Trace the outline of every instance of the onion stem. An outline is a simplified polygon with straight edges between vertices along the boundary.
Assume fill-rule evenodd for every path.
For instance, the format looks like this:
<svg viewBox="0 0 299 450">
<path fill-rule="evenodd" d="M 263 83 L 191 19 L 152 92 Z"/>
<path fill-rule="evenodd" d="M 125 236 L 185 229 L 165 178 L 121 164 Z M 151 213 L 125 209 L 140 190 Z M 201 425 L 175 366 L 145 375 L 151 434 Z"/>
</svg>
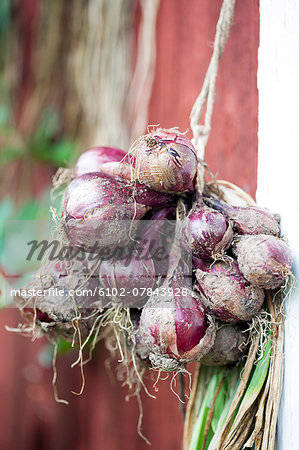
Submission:
<svg viewBox="0 0 299 450">
<path fill-rule="evenodd" d="M 209 412 L 219 385 L 222 379 L 226 369 L 219 369 L 217 368 L 212 375 L 209 382 L 206 393 L 202 402 L 192 435 L 191 440 L 189 447 L 189 450 L 201 450 L 204 442 L 206 424 Z M 203 366 L 201 370 L 206 370 Z"/>
<path fill-rule="evenodd" d="M 214 368 L 201 366 L 201 379 L 209 380 L 208 384 L 199 381 L 197 394 L 201 397 L 199 409 L 190 442 L 189 450 L 215 450 L 218 448 L 224 425 L 241 379 L 242 367 L 238 366 L 228 372 L 226 368 Z M 263 353 L 254 366 L 244 395 L 234 413 L 231 423 L 230 431 L 225 441 L 227 441 L 236 428 L 241 426 L 244 415 L 257 399 L 264 385 L 269 368 L 272 346 L 272 333 L 270 330 L 264 348 Z M 200 391 L 204 383 L 206 385 L 205 395 Z"/>
</svg>

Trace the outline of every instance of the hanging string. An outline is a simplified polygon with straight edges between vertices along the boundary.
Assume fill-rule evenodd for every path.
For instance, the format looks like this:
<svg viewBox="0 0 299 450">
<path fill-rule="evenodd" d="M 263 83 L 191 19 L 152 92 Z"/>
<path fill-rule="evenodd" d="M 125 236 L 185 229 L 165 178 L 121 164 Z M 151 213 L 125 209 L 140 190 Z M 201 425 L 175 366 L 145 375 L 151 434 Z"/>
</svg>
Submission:
<svg viewBox="0 0 299 450">
<path fill-rule="evenodd" d="M 141 11 L 141 20 L 138 38 L 137 57 L 136 66 L 128 96 L 130 108 L 131 133 L 130 140 L 132 142 L 139 136 L 143 134 L 148 123 L 148 112 L 149 106 L 155 74 L 156 56 L 156 26 L 157 18 L 160 2 L 160 0 L 139 0 Z"/>
<path fill-rule="evenodd" d="M 233 19 L 235 3 L 236 0 L 223 0 L 222 6 L 217 24 L 212 56 L 210 62 L 201 91 L 192 108 L 190 116 L 190 125 L 193 135 L 193 143 L 197 151 L 198 160 L 197 187 L 199 191 L 202 191 L 204 186 L 204 163 L 205 149 L 211 129 L 211 121 L 215 96 L 215 89 L 219 63 L 221 57 L 223 53 Z M 203 125 L 200 122 L 205 104 L 206 104 L 206 111 Z"/>
</svg>

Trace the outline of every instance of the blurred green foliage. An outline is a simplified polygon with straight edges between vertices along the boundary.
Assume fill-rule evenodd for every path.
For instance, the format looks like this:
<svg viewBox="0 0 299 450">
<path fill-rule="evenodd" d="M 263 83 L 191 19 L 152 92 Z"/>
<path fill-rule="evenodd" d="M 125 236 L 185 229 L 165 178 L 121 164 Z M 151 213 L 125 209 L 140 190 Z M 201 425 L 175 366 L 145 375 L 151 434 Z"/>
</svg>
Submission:
<svg viewBox="0 0 299 450">
<path fill-rule="evenodd" d="M 70 165 L 77 157 L 77 148 L 75 142 L 60 134 L 60 126 L 59 113 L 54 109 L 49 108 L 43 112 L 37 130 L 30 136 L 26 142 L 18 135 L 16 128 L 13 124 L 12 114 L 9 105 L 2 104 L 0 107 L 0 133 L 1 135 L 0 142 L 2 142 L 0 154 L 0 165 L 7 164 L 25 157 L 29 157 L 35 160 L 50 164 L 55 167 L 65 167 Z"/>
<path fill-rule="evenodd" d="M 10 198 L 4 199 L 0 204 L 0 271 L 1 275 L 0 280 L 0 309 L 8 305 L 8 297 L 4 298 L 5 293 L 4 284 L 8 285 L 12 288 L 22 287 L 22 283 L 24 283 L 24 270 L 28 272 L 28 277 L 32 273 L 29 271 L 35 269 L 25 261 L 17 261 L 17 255 L 14 259 L 14 269 L 16 273 L 19 270 L 23 277 L 16 279 L 10 277 L 11 271 L 10 263 L 7 259 L 5 249 L 13 242 L 17 247 L 19 238 L 24 241 L 27 236 L 15 234 L 15 229 L 6 225 L 13 221 L 39 221 L 46 221 L 50 223 L 51 218 L 50 209 L 50 205 L 55 207 L 59 215 L 61 212 L 61 197 L 57 197 L 55 201 L 51 200 L 50 192 L 46 191 L 40 198 L 34 199 L 27 201 L 19 207 L 15 206 Z M 7 276 L 5 281 L 4 273 Z M 26 227 L 24 223 L 24 231 Z"/>
<path fill-rule="evenodd" d="M 7 32 L 9 26 L 10 20 L 10 0 L 1 0 L 0 5 L 0 33 Z"/>
<path fill-rule="evenodd" d="M 59 109 L 49 105 L 42 111 L 34 132 L 30 135 L 23 136 L 20 132 L 16 123 L 10 97 L 10 81 L 6 71 L 6 64 L 10 49 L 11 4 L 11 0 L 0 0 L 0 163 L 1 169 L 5 171 L 7 165 L 29 159 L 35 161 L 45 163 L 52 167 L 68 167 L 74 162 L 78 155 L 76 144 L 63 130 L 63 123 Z M 18 239 L 26 239 L 26 235 L 16 236 L 13 227 L 6 226 L 12 221 L 51 221 L 50 206 L 54 206 L 60 216 L 61 210 L 61 194 L 53 201 L 50 197 L 50 188 L 37 198 L 29 199 L 19 206 L 15 205 L 11 198 L 7 197 L 0 201 L 0 310 L 8 305 L 8 297 L 4 298 L 6 289 L 23 287 L 24 278 L 9 277 L 11 269 L 5 257 L 5 246 L 8 240 L 18 246 Z M 40 364 L 52 366 L 53 348 L 50 344 L 46 344 L 40 355 Z M 71 344 L 60 338 L 58 345 L 58 354 L 64 354 L 72 349 Z M 22 260 L 14 266 L 15 271 L 30 269 L 30 265 L 22 267 Z M 60 194 L 64 193 L 62 188 Z M 29 277 L 32 272 L 28 272 Z"/>
<path fill-rule="evenodd" d="M 41 161 L 50 163 L 57 167 L 64 167 L 73 162 L 76 156 L 76 147 L 75 143 L 66 137 L 62 136 L 59 136 L 59 130 L 60 124 L 58 112 L 53 109 L 48 108 L 43 114 L 38 128 L 30 140 L 28 147 L 32 157 Z"/>
<path fill-rule="evenodd" d="M 35 130 L 31 135 L 25 137 L 21 135 L 15 122 L 14 114 L 12 109 L 10 95 L 10 78 L 6 69 L 6 64 L 9 59 L 10 45 L 11 5 L 10 0 L 0 0 L 0 164 L 5 165 L 17 160 L 24 158 L 29 158 L 49 164 L 55 167 L 64 167 L 69 165 L 76 159 L 77 153 L 76 143 L 68 136 L 63 132 L 63 122 L 61 118 L 59 109 L 51 105 L 47 105 L 41 114 Z"/>
</svg>

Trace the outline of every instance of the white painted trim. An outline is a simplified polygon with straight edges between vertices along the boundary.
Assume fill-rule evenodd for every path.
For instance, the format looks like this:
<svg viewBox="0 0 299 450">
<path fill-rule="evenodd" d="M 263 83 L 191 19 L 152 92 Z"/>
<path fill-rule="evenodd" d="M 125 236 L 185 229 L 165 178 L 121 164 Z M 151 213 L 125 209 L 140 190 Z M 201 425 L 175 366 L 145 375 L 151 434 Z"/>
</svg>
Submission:
<svg viewBox="0 0 299 450">
<path fill-rule="evenodd" d="M 282 218 L 282 229 L 292 249 L 294 258 L 294 270 L 298 279 L 299 263 L 299 0 L 260 0 L 260 40 L 258 74 L 259 104 L 259 139 L 257 200 L 259 205 L 263 205 L 280 214 Z M 294 290 L 287 306 L 287 313 L 285 337 L 285 371 L 283 393 L 280 410 L 277 439 L 277 450 L 294 450 L 299 448 L 299 293 Z"/>
</svg>

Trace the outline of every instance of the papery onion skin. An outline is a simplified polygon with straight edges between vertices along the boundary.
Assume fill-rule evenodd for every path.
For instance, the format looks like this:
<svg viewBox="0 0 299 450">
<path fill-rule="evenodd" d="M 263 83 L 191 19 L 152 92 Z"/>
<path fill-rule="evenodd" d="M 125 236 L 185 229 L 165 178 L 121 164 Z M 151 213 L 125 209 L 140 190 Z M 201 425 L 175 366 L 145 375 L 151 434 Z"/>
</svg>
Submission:
<svg viewBox="0 0 299 450">
<path fill-rule="evenodd" d="M 118 177 L 128 182 L 131 182 L 132 174 L 132 167 L 126 162 L 108 162 L 99 166 L 99 171 L 100 171 L 110 176 L 117 177 Z"/>
<path fill-rule="evenodd" d="M 215 259 L 225 251 L 231 244 L 233 237 L 233 233 L 231 225 L 221 213 L 201 204 L 196 204 L 189 213 L 183 227 L 182 237 L 185 247 L 197 258 L 205 260 Z"/>
<path fill-rule="evenodd" d="M 65 211 L 67 206 L 68 201 L 71 194 L 79 185 L 86 181 L 97 178 L 101 176 L 104 178 L 106 177 L 106 174 L 102 172 L 90 172 L 83 175 L 72 180 L 67 187 L 64 193 L 62 208 L 64 212 Z"/>
<path fill-rule="evenodd" d="M 241 235 L 248 234 L 252 235 L 261 234 L 266 234 L 278 236 L 280 232 L 280 227 L 275 217 L 271 212 L 257 206 L 246 206 L 248 207 L 232 206 L 228 205 L 212 197 L 204 199 L 207 204 L 213 208 L 223 213 L 226 217 L 232 221 L 234 230 Z"/>
<path fill-rule="evenodd" d="M 137 356 L 139 361 L 147 368 L 151 368 L 151 363 L 149 357 L 149 351 L 147 347 L 144 343 L 140 335 L 140 326 L 139 328 L 140 321 L 141 309 L 135 308 L 130 308 L 130 317 L 132 328 L 129 332 L 126 332 L 126 345 L 128 349 L 133 356 Z"/>
<path fill-rule="evenodd" d="M 134 154 L 136 161 L 136 179 L 140 182 L 157 191 L 177 194 L 194 192 L 194 185 L 197 166 L 197 160 L 195 148 L 189 139 L 185 136 L 174 131 L 170 131 L 159 129 L 145 136 L 135 145 Z"/>
<path fill-rule="evenodd" d="M 91 248 L 97 242 L 101 245 L 108 245 L 117 243 L 121 243 L 128 239 L 129 233 L 131 229 L 131 224 L 137 227 L 137 221 L 152 207 L 158 207 L 172 204 L 173 200 L 171 196 L 153 191 L 145 186 L 131 186 L 119 178 L 110 176 L 102 172 L 100 173 L 92 173 L 86 174 L 74 180 L 70 184 L 65 194 L 64 202 L 63 223 L 65 227 L 69 241 L 74 245 L 78 245 L 85 249 Z"/>
<path fill-rule="evenodd" d="M 122 149 L 111 147 L 93 147 L 81 154 L 76 164 L 75 169 L 75 177 L 78 177 L 86 173 L 99 171 L 102 164 L 121 161 L 126 156 L 126 152 Z"/>
<path fill-rule="evenodd" d="M 30 321 L 34 320 L 37 327 L 41 332 L 52 338 L 57 338 L 57 336 L 61 336 L 67 340 L 72 341 L 74 337 L 74 320 L 80 313 L 80 320 L 78 324 L 82 338 L 87 337 L 95 319 L 95 312 L 102 313 L 104 305 L 97 289 L 98 285 L 98 278 L 92 275 L 90 264 L 86 261 L 82 262 L 74 259 L 70 261 L 48 261 L 46 265 L 42 266 L 36 274 L 28 286 L 28 290 L 33 289 L 43 291 L 43 296 L 38 295 L 30 299 L 21 297 L 15 299 L 18 306 L 21 310 L 24 317 Z M 73 296 L 69 295 L 70 289 L 74 292 Z M 76 295 L 77 290 L 80 290 L 80 295 Z M 75 339 L 80 338 L 75 335 Z"/>
<path fill-rule="evenodd" d="M 291 273 L 292 257 L 290 249 L 284 241 L 278 237 L 267 235 L 249 235 L 247 236 L 241 236 L 236 240 L 235 251 L 239 267 L 245 278 L 253 285 L 266 289 L 274 289 L 283 285 L 286 281 Z"/>
<path fill-rule="evenodd" d="M 205 314 L 204 309 L 200 301 L 196 297 L 194 293 L 190 292 L 185 296 L 181 290 L 184 285 L 182 281 L 173 279 L 164 283 L 161 287 L 173 288 L 177 295 L 167 294 L 162 296 L 159 294 L 153 293 L 142 310 L 140 322 L 140 335 L 144 343 L 148 348 L 150 353 L 149 357 L 155 367 L 164 370 L 174 370 L 178 367 L 199 359 L 212 347 L 215 335 L 215 329 L 213 319 Z"/>
<path fill-rule="evenodd" d="M 205 356 L 200 360 L 200 364 L 208 366 L 221 366 L 230 364 L 239 361 L 246 349 L 248 340 L 248 332 L 245 332 L 240 326 L 225 324 L 218 322 L 215 340 L 213 346 Z"/>
<path fill-rule="evenodd" d="M 155 282 L 155 267 L 152 258 L 139 260 L 134 253 L 126 266 L 125 261 L 120 259 L 115 261 L 109 260 L 103 260 L 99 267 L 99 280 L 100 284 L 103 288 L 112 292 L 115 288 L 117 295 L 115 296 L 110 296 L 110 300 L 116 300 L 125 307 L 135 307 L 136 304 L 141 306 L 140 302 L 148 296 L 148 290 L 153 289 Z"/>
<path fill-rule="evenodd" d="M 194 288 L 200 293 L 200 298 L 207 311 L 223 322 L 234 323 L 241 321 L 249 321 L 262 307 L 264 300 L 264 294 L 263 290 L 250 284 L 244 277 L 240 271 L 236 262 L 228 262 L 218 261 L 206 271 L 198 269 L 195 271 L 197 281 Z"/>
</svg>

